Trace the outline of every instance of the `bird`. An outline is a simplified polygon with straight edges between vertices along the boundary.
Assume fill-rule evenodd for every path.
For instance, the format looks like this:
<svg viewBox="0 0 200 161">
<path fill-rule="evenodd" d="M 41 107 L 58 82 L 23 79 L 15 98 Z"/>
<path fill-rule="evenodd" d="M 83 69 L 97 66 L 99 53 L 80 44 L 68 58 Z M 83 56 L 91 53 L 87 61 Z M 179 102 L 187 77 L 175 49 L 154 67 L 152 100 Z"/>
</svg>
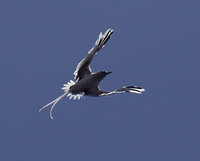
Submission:
<svg viewBox="0 0 200 161">
<path fill-rule="evenodd" d="M 93 58 L 97 53 L 98 51 L 104 47 L 106 43 L 110 38 L 114 31 L 113 29 L 108 29 L 103 35 L 101 31 L 99 35 L 99 36 L 94 45 L 89 51 L 87 56 L 78 64 L 74 73 L 75 78 L 74 76 L 75 81 L 71 80 L 66 84 L 63 85 L 62 90 L 64 90 L 64 94 L 63 94 L 51 102 L 44 106 L 39 110 L 39 112 L 46 108 L 48 106 L 52 105 L 50 111 L 50 116 L 52 120 L 53 118 L 52 113 L 53 109 L 58 102 L 64 97 L 66 96 L 70 99 L 79 99 L 83 97 L 84 96 L 95 96 L 93 97 L 108 96 L 113 94 L 122 93 L 132 93 L 143 94 L 141 93 L 145 91 L 145 89 L 137 86 L 125 86 L 119 89 L 109 92 L 100 90 L 99 84 L 104 78 L 106 76 L 111 73 L 113 72 L 111 71 L 107 71 L 103 70 L 95 73 L 93 73 L 90 67 L 90 64 Z"/>
</svg>

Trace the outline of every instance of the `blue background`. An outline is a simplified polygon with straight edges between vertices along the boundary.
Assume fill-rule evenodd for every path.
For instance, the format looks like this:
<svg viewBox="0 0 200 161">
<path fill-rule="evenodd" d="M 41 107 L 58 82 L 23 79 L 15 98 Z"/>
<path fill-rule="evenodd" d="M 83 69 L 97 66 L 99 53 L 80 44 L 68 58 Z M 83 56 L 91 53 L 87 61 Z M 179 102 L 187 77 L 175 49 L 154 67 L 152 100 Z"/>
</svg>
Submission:
<svg viewBox="0 0 200 161">
<path fill-rule="evenodd" d="M 193 0 L 171 0 L 165 1 L 151 0 L 140 0 L 110 1 L 106 0 L 96 1 L 88 0 L 84 1 L 60 0 L 55 1 L 49 0 L 21 0 L 17 1 L 11 0 L 1 0 L 0 5 L 0 71 L 1 75 L 0 88 L 0 161 L 53 161 L 57 160 L 78 161 L 200 161 L 200 107 L 199 103 L 200 75 L 200 2 Z M 39 109 L 63 93 L 61 89 L 62 85 L 74 77 L 73 73 L 80 60 L 86 56 L 96 40 L 100 32 L 104 32 L 111 27 L 115 32 L 104 48 L 95 57 L 91 65 L 92 71 L 107 70 L 114 70 L 113 74 L 108 75 L 100 84 L 101 89 L 111 91 L 126 85 L 137 85 L 146 89 L 143 95 L 131 94 L 121 94 L 98 98 L 88 97 L 75 101 L 64 98 L 56 106 L 53 112 L 54 120 L 49 118 L 49 108 L 39 113 Z"/>
</svg>

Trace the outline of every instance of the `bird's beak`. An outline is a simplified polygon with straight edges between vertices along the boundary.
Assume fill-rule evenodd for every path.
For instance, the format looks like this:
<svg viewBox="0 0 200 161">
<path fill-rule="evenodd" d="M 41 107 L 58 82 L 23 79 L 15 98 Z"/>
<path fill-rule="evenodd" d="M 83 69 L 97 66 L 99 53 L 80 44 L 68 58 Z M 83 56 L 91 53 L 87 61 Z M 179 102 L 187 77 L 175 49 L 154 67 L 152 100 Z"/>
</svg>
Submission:
<svg viewBox="0 0 200 161">
<path fill-rule="evenodd" d="M 108 74 L 109 74 L 114 72 L 112 71 L 108 72 L 105 73 Z"/>
</svg>

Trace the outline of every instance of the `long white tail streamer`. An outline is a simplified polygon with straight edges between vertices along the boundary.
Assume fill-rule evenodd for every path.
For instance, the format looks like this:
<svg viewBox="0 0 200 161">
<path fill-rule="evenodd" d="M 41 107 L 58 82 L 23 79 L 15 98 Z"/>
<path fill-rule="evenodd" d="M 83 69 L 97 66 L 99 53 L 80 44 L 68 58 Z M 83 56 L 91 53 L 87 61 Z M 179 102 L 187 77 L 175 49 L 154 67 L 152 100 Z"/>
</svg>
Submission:
<svg viewBox="0 0 200 161">
<path fill-rule="evenodd" d="M 66 95 L 69 93 L 67 92 L 63 94 L 51 102 L 40 109 L 39 112 L 41 111 L 50 105 L 53 104 L 50 110 L 50 115 L 51 119 L 53 119 L 52 112 L 54 107 L 59 101 L 60 100 Z"/>
<path fill-rule="evenodd" d="M 63 89 L 65 93 L 54 100 L 43 107 L 39 110 L 39 112 L 41 111 L 52 104 L 53 104 L 50 110 L 50 115 L 51 119 L 53 119 L 52 112 L 54 107 L 63 97 L 67 95 L 68 98 L 69 96 L 69 99 L 74 98 L 75 101 L 76 98 L 80 99 L 83 95 L 83 93 L 74 94 L 70 93 L 69 92 L 70 87 L 74 85 L 76 83 L 72 80 L 71 79 L 68 83 L 63 85 L 62 89 Z"/>
</svg>

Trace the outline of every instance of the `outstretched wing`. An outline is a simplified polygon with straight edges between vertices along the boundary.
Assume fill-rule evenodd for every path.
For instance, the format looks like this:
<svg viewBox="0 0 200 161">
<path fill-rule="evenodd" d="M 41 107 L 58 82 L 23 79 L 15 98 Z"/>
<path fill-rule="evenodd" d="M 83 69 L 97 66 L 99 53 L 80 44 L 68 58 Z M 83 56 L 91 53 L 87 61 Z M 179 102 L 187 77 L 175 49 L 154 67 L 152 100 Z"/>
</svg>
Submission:
<svg viewBox="0 0 200 161">
<path fill-rule="evenodd" d="M 88 56 L 85 58 L 78 64 L 74 73 L 75 77 L 73 78 L 76 79 L 78 81 L 84 77 L 91 74 L 92 72 L 92 71 L 89 65 L 90 65 L 91 59 L 89 62 L 89 57 L 88 57 L 89 55 L 88 53 Z"/>
<path fill-rule="evenodd" d="M 137 86 L 125 86 L 121 88 L 117 90 L 116 89 L 116 93 L 121 93 L 125 92 L 132 93 L 143 94 L 141 93 L 145 91 L 146 90 L 142 88 Z"/>
<path fill-rule="evenodd" d="M 91 69 L 89 65 L 93 58 L 101 48 L 103 48 L 105 44 L 109 39 L 114 31 L 115 30 L 109 29 L 104 33 L 105 34 L 100 33 L 99 37 L 95 43 L 94 47 L 88 52 L 88 56 L 81 61 L 76 68 L 75 72 L 74 73 L 75 77 L 73 78 L 76 79 L 78 81 L 86 76 L 90 75 L 92 73 Z"/>
<path fill-rule="evenodd" d="M 117 90 L 110 92 L 105 92 L 100 95 L 101 96 L 106 96 L 119 93 L 125 93 L 125 92 L 129 93 L 133 93 L 142 94 L 143 91 L 144 93 L 145 89 L 142 88 L 137 86 L 125 86 Z"/>
</svg>

